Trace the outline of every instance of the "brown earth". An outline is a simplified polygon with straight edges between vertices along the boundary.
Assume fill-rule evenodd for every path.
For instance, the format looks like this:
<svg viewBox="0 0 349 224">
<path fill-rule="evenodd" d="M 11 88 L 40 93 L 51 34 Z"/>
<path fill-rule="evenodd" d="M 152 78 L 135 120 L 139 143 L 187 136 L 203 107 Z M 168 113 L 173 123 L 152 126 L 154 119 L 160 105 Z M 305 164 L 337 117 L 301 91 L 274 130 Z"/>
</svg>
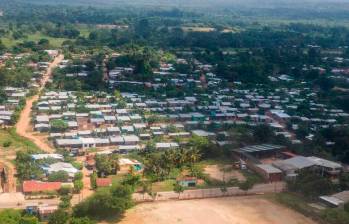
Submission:
<svg viewBox="0 0 349 224">
<path fill-rule="evenodd" d="M 241 197 L 219 198 L 196 200 L 170 201 L 165 202 L 149 203 L 140 204 L 127 212 L 120 224 L 173 224 L 177 223 L 186 224 L 213 224 L 217 223 L 222 224 L 315 224 L 315 222 L 308 218 L 290 209 L 274 203 L 268 200 L 258 196 L 251 196 L 249 197 Z"/>
<path fill-rule="evenodd" d="M 242 173 L 237 170 L 232 169 L 232 166 L 230 165 L 226 165 L 221 167 L 218 165 L 209 165 L 204 168 L 204 173 L 208 175 L 210 178 L 221 181 L 228 181 L 234 178 L 240 181 L 245 181 L 246 179 L 243 175 Z M 225 168 L 226 172 L 223 171 Z"/>
</svg>

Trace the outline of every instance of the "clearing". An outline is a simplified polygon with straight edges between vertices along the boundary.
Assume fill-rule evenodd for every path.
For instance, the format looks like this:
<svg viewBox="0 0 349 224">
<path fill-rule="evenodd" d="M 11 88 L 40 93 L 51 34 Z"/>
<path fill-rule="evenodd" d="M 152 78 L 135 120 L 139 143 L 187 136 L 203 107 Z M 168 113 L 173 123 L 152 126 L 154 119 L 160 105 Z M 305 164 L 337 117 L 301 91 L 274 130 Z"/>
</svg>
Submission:
<svg viewBox="0 0 349 224">
<path fill-rule="evenodd" d="M 204 173 L 206 174 L 212 179 L 220 181 L 228 181 L 232 179 L 235 179 L 242 182 L 246 180 L 245 176 L 238 170 L 234 170 L 232 166 L 233 165 L 207 165 L 204 169 Z"/>
<path fill-rule="evenodd" d="M 307 224 L 315 224 L 314 221 L 290 209 L 278 204 L 272 202 L 260 196 L 251 196 L 247 197 L 241 197 L 219 198 L 196 200 L 172 201 L 153 203 L 146 203 L 137 205 L 134 209 L 129 210 L 120 224 L 172 224 L 176 223 L 187 224 L 210 224 L 214 223 L 225 224 Z"/>
</svg>

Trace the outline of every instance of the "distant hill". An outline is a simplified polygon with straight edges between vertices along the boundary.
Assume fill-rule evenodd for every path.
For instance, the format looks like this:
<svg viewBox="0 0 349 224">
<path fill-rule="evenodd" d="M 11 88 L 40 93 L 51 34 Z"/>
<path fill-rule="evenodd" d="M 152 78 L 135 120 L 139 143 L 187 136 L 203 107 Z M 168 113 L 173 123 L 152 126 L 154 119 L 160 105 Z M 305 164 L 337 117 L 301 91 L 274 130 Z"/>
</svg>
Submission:
<svg viewBox="0 0 349 224">
<path fill-rule="evenodd" d="M 98 7 L 109 6 L 127 5 L 144 6 L 157 6 L 196 7 L 219 6 L 243 7 L 260 8 L 266 8 L 285 7 L 289 8 L 300 7 L 319 7 L 323 8 L 342 7 L 345 5 L 349 8 L 349 0 L 58 0 L 17 0 L 17 1 L 29 3 L 42 4 L 49 4 L 80 5 L 89 5 Z"/>
</svg>

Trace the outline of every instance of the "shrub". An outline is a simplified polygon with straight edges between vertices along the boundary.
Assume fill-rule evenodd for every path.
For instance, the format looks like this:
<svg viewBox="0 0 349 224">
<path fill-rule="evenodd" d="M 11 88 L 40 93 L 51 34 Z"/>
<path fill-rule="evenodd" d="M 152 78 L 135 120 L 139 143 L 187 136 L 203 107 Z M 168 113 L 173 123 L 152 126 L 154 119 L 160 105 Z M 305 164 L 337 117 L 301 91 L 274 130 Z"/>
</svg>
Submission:
<svg viewBox="0 0 349 224">
<path fill-rule="evenodd" d="M 63 171 L 57 171 L 59 172 L 54 172 L 49 175 L 48 177 L 48 181 L 51 182 L 57 182 L 55 181 L 62 182 L 67 182 L 69 178 L 69 174 L 67 172 Z"/>
<path fill-rule="evenodd" d="M 13 143 L 9 140 L 7 140 L 3 143 L 3 147 L 7 148 L 8 146 L 9 148 L 12 144 Z"/>
</svg>

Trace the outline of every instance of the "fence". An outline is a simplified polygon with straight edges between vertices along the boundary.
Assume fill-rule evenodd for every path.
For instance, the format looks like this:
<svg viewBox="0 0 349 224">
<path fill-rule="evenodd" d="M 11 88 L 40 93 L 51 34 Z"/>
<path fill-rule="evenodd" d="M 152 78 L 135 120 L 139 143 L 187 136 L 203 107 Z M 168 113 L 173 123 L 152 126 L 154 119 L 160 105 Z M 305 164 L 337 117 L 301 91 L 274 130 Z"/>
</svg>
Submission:
<svg viewBox="0 0 349 224">
<path fill-rule="evenodd" d="M 224 189 L 220 188 L 198 189 L 190 190 L 186 190 L 179 194 L 175 192 L 171 191 L 165 192 L 158 192 L 152 196 L 148 194 L 144 194 L 138 193 L 133 194 L 133 199 L 137 202 L 161 201 L 172 200 L 178 200 L 201 199 L 206 198 L 225 197 L 247 195 L 281 192 L 285 190 L 286 186 L 284 182 L 274 182 L 276 183 L 262 184 L 257 184 L 251 189 L 247 191 L 242 190 L 237 187 L 231 187 Z"/>
</svg>

